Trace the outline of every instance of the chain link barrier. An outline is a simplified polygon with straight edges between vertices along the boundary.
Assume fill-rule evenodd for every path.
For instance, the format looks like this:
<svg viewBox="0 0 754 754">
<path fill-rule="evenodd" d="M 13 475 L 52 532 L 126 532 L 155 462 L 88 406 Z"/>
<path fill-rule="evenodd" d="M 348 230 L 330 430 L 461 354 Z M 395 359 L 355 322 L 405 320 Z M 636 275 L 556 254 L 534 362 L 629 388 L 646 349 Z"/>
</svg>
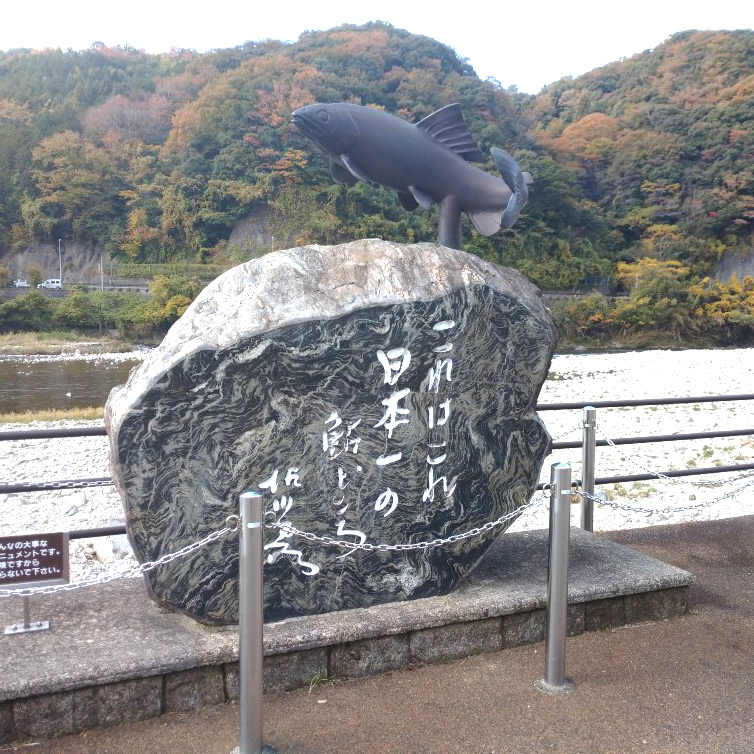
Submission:
<svg viewBox="0 0 754 754">
<path fill-rule="evenodd" d="M 566 431 L 556 437 L 551 437 L 551 442 L 554 443 L 559 441 L 577 431 L 582 429 L 581 425 L 576 425 L 578 426 L 573 427 Z"/>
<path fill-rule="evenodd" d="M 480 535 L 514 519 L 546 502 L 550 485 L 545 484 L 540 496 L 535 495 L 530 502 L 494 520 L 461 533 L 425 541 L 393 544 L 356 543 L 303 531 L 284 521 L 276 521 L 264 524 L 265 528 L 278 530 L 288 536 L 296 536 L 308 541 L 349 551 L 376 552 L 404 552 L 430 549 L 445 546 Z M 38 594 L 53 594 L 140 576 L 160 566 L 187 555 L 227 535 L 239 531 L 239 516 L 231 515 L 226 520 L 226 526 L 172 553 L 167 554 L 156 560 L 113 572 L 94 576 L 72 583 L 14 589 L 0 589 L 0 598 L 16 596 L 26 597 Z M 754 486 L 753 479 L 748 483 L 708 501 L 681 506 L 667 506 L 659 508 L 652 508 L 607 500 L 576 489 L 574 495 L 617 510 L 626 510 L 647 515 L 666 514 L 706 508 Z M 662 473 L 653 471 L 629 455 L 622 452 L 611 439 L 601 432 L 608 445 L 618 451 L 622 459 L 660 480 L 691 485 L 697 487 L 726 484 L 753 475 L 743 474 L 731 479 L 696 482 L 675 478 Z M 62 489 L 72 485 L 93 487 L 109 485 L 109 480 L 89 480 L 83 485 L 79 482 L 62 482 L 57 484 Z M 575 427 L 553 439 L 553 443 L 582 427 Z"/>
<path fill-rule="evenodd" d="M 155 561 L 147 562 L 122 570 L 90 577 L 71 583 L 15 589 L 0 589 L 0 598 L 16 596 L 25 597 L 40 594 L 53 594 L 58 592 L 73 591 L 82 588 L 111 582 L 120 579 L 135 578 L 155 568 L 187 555 L 227 535 L 238 531 L 238 516 L 230 516 L 226 521 L 226 526 L 209 534 L 203 538 L 172 553 L 167 554 Z"/>
<path fill-rule="evenodd" d="M 106 487 L 115 485 L 112 478 L 98 478 L 94 479 L 74 480 L 66 480 L 46 482 L 41 483 L 35 482 L 0 482 L 3 485 L 17 487 L 19 493 L 30 491 L 47 491 L 71 489 L 78 489 L 100 487 Z M 40 485 L 45 489 L 39 490 Z"/>
<path fill-rule="evenodd" d="M 682 506 L 667 506 L 660 508 L 650 508 L 612 501 L 581 491 L 574 493 L 579 496 L 590 500 L 603 506 L 610 507 L 617 510 L 626 510 L 651 515 L 672 513 L 705 508 L 709 507 L 725 499 L 733 496 L 750 487 L 754 487 L 754 479 L 750 482 L 725 493 L 711 500 Z"/>
<path fill-rule="evenodd" d="M 402 543 L 391 545 L 384 544 L 356 543 L 335 539 L 326 535 L 321 536 L 299 530 L 287 522 L 278 521 L 271 523 L 265 523 L 265 528 L 276 529 L 288 535 L 296 536 L 309 541 L 339 548 L 350 551 L 356 550 L 368 552 L 402 552 L 418 550 L 424 550 L 447 545 L 476 536 L 495 528 L 519 516 L 526 511 L 541 505 L 548 498 L 544 494 L 544 499 L 540 499 L 535 496 L 530 502 L 492 521 L 458 534 L 453 534 L 446 538 L 436 538 L 432 540 L 409 543 Z"/>
<path fill-rule="evenodd" d="M 447 545 L 482 534 L 499 526 L 544 503 L 547 499 L 548 484 L 540 496 L 536 496 L 528 503 L 492 521 L 458 534 L 453 534 L 446 538 L 437 538 L 427 541 L 390 545 L 384 544 L 354 543 L 302 531 L 285 522 L 265 523 L 265 528 L 276 529 L 286 534 L 300 537 L 309 541 L 331 546 L 350 551 L 357 550 L 363 551 L 400 552 L 428 549 Z M 111 582 L 117 580 L 138 577 L 155 568 L 187 555 L 210 543 L 218 540 L 227 535 L 238 531 L 240 522 L 239 517 L 233 514 L 226 519 L 226 526 L 175 552 L 167 554 L 155 561 L 140 564 L 127 569 L 91 577 L 72 583 L 14 589 L 0 589 L 0 598 L 16 596 L 25 597 L 40 594 L 53 594 Z"/>
<path fill-rule="evenodd" d="M 623 451 L 596 425 L 596 428 L 600 429 L 600 433 L 609 446 L 618 452 L 622 460 L 626 461 L 635 467 L 658 479 L 671 482 L 677 484 L 687 485 L 695 487 L 703 487 L 718 486 L 749 477 L 751 473 L 743 473 L 735 477 L 718 480 L 696 481 L 669 476 L 660 472 L 654 471 Z"/>
<path fill-rule="evenodd" d="M 725 493 L 711 500 L 682 506 L 675 506 L 671 505 L 659 508 L 651 508 L 612 501 L 579 490 L 575 493 L 582 498 L 587 499 L 604 506 L 619 510 L 625 510 L 650 515 L 666 514 L 706 508 L 716 504 L 754 485 L 754 480 L 735 489 Z M 752 477 L 752 473 L 743 473 L 735 477 L 718 480 L 696 481 L 681 479 L 654 471 L 620 449 L 601 429 L 599 424 L 595 423 L 595 429 L 599 429 L 603 438 L 611 448 L 617 451 L 621 459 L 659 480 L 696 487 L 704 487 L 719 486 Z"/>
</svg>

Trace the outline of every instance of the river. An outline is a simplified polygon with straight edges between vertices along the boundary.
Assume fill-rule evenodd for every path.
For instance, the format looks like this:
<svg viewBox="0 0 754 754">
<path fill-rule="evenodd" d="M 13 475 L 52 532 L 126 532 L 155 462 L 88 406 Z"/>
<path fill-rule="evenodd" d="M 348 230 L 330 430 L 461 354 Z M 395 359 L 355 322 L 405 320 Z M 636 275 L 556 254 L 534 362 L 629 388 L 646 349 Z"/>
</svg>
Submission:
<svg viewBox="0 0 754 754">
<path fill-rule="evenodd" d="M 141 362 L 130 353 L 126 358 L 113 354 L 106 357 L 67 358 L 36 356 L 0 356 L 0 413 L 18 412 L 73 408 L 104 405 L 112 387 L 125 383 L 132 368 Z"/>
</svg>

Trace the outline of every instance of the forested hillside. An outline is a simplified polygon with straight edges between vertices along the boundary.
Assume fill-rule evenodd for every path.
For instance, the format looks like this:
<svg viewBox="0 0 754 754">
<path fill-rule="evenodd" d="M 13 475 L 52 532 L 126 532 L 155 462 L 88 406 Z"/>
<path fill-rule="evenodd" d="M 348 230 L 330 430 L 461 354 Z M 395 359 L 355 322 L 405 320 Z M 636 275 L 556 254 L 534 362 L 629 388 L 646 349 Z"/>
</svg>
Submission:
<svg viewBox="0 0 754 754">
<path fill-rule="evenodd" d="M 639 281 L 675 280 L 666 293 L 690 291 L 710 271 L 723 251 L 744 252 L 754 246 L 754 32 L 680 32 L 655 49 L 571 79 L 554 82 L 534 98 L 481 79 L 450 47 L 378 22 L 303 34 L 295 44 L 268 41 L 202 54 L 182 50 L 158 56 L 97 44 L 82 52 L 14 50 L 0 54 L 0 256 L 27 246 L 33 238 L 92 241 L 117 258 L 138 262 L 237 262 L 267 251 L 267 241 L 241 248 L 228 243 L 234 225 L 251 213 L 266 220 L 266 233 L 279 247 L 308 242 L 332 243 L 370 235 L 402 241 L 435 239 L 436 212 L 405 212 L 393 192 L 360 184 L 350 188 L 333 183 L 324 157 L 289 124 L 293 109 L 317 101 L 349 101 L 381 108 L 415 122 L 448 103 L 460 102 L 469 126 L 486 155 L 492 145 L 506 148 L 534 177 L 529 204 L 514 228 L 487 239 L 465 226 L 465 249 L 519 269 L 541 287 L 568 289 L 590 276 L 608 277 L 614 285 L 637 286 Z M 613 316 L 603 306 L 590 323 Z"/>
<path fill-rule="evenodd" d="M 751 247 L 754 224 L 754 31 L 729 32 L 687 32 L 676 35 L 660 47 L 626 61 L 613 63 L 572 81 L 563 80 L 547 87 L 529 109 L 536 125 L 538 142 L 577 175 L 587 197 L 597 203 L 631 255 L 683 260 L 702 268 L 727 248 Z"/>
</svg>

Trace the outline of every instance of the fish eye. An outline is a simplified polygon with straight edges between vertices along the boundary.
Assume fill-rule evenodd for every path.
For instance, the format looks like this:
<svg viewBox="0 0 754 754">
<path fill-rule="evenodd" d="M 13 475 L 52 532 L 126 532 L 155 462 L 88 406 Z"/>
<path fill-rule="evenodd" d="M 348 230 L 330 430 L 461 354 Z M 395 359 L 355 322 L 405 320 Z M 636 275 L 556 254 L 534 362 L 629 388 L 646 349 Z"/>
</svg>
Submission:
<svg viewBox="0 0 754 754">
<path fill-rule="evenodd" d="M 318 118 L 323 122 L 327 122 L 329 119 L 329 114 L 326 110 L 322 109 L 324 110 L 319 110 L 317 114 Z"/>
</svg>

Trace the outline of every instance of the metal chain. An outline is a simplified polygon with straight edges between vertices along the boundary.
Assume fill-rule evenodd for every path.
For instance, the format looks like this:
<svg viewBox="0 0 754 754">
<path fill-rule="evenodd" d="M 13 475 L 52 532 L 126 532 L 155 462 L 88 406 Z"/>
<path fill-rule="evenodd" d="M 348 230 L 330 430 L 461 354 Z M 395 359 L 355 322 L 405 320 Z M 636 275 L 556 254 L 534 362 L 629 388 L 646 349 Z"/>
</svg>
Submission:
<svg viewBox="0 0 754 754">
<path fill-rule="evenodd" d="M 576 426 L 557 436 L 558 437 L 551 438 L 551 442 L 556 442 L 560 440 L 574 432 L 582 428 L 580 426 Z"/>
<path fill-rule="evenodd" d="M 187 555 L 210 543 L 238 530 L 237 517 L 231 515 L 226 522 L 226 527 L 211 533 L 202 539 L 192 543 L 172 553 L 166 554 L 157 560 L 136 565 L 125 570 L 89 577 L 77 582 L 19 589 L 0 589 L 0 598 L 15 596 L 31 596 L 37 594 L 51 594 L 64 591 L 72 591 L 77 589 L 111 582 L 116 580 L 137 577 L 155 568 Z M 231 519 L 236 519 L 236 527 L 230 526 Z"/>
<path fill-rule="evenodd" d="M 298 536 L 306 540 L 340 548 L 347 551 L 358 550 L 372 552 L 376 551 L 385 552 L 401 552 L 428 549 L 454 543 L 472 537 L 477 536 L 498 526 L 541 504 L 543 500 L 535 499 L 530 502 L 495 520 L 473 528 L 465 532 L 451 535 L 446 538 L 436 538 L 432 540 L 410 543 L 401 543 L 392 545 L 382 544 L 357 543 L 334 539 L 326 535 L 321 536 L 299 530 L 287 522 L 276 522 L 269 524 L 265 524 L 265 528 L 273 528 L 290 535 Z"/>
<path fill-rule="evenodd" d="M 80 480 L 66 480 L 47 482 L 41 483 L 46 490 L 53 490 L 76 489 L 98 487 L 113 486 L 114 483 L 112 478 L 98 478 L 100 479 Z M 33 488 L 32 491 L 36 491 L 40 484 L 35 482 L 0 482 L 0 485 L 7 486 L 12 486 Z"/>
<path fill-rule="evenodd" d="M 692 504 L 683 506 L 668 506 L 661 508 L 649 508 L 631 505 L 614 501 L 609 501 L 579 490 L 576 494 L 582 497 L 604 506 L 610 507 L 614 509 L 627 510 L 640 513 L 650 514 L 672 513 L 704 508 L 711 506 L 727 498 L 731 497 L 748 488 L 754 486 L 754 480 L 733 490 L 725 493 L 712 500 Z"/>
<path fill-rule="evenodd" d="M 0 589 L 0 598 L 16 596 L 24 597 L 39 594 L 52 594 L 111 582 L 116 580 L 137 577 L 155 568 L 187 555 L 202 547 L 227 535 L 238 531 L 238 516 L 229 516 L 223 529 L 213 532 L 202 539 L 190 544 L 173 553 L 166 554 L 157 560 L 140 564 L 125 570 L 91 577 L 72 583 L 14 589 Z M 301 531 L 289 524 L 277 522 L 265 525 L 266 528 L 274 528 L 291 535 L 299 536 L 307 540 L 350 550 L 377 551 L 405 551 L 425 549 L 441 546 L 479 535 L 504 523 L 541 504 L 544 499 L 534 499 L 530 502 L 497 519 L 459 534 L 455 534 L 443 539 L 439 538 L 429 541 L 388 545 L 357 544 Z"/>
<path fill-rule="evenodd" d="M 736 477 L 719 480 L 695 481 L 671 477 L 660 472 L 656 472 L 645 466 L 640 462 L 620 449 L 611 439 L 601 432 L 602 436 L 609 446 L 616 450 L 621 456 L 622 460 L 627 461 L 637 468 L 659 479 L 677 484 L 683 484 L 698 487 L 718 486 L 750 476 L 749 474 L 744 473 Z"/>
</svg>

